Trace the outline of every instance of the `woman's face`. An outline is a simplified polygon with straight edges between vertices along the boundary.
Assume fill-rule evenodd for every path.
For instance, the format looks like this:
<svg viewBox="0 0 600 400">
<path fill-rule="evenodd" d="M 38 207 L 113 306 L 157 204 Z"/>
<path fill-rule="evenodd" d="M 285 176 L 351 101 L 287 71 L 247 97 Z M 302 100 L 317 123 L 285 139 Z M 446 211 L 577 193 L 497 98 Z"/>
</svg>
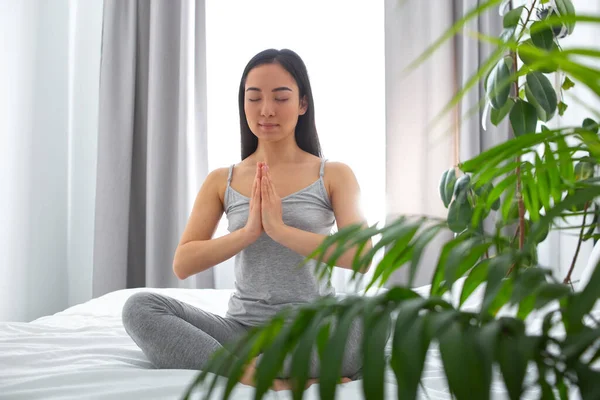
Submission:
<svg viewBox="0 0 600 400">
<path fill-rule="evenodd" d="M 278 63 L 260 65 L 252 69 L 246 78 L 244 108 L 248 124 L 252 132 L 261 140 L 276 141 L 294 134 L 299 116 L 306 112 L 306 101 L 300 101 L 298 87 L 293 77 Z"/>
</svg>

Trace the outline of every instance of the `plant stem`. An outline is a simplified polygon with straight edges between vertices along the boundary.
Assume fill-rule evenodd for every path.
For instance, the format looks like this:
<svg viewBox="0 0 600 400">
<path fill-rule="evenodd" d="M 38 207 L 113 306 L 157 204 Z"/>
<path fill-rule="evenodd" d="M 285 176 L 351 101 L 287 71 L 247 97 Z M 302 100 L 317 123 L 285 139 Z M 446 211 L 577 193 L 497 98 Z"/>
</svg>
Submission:
<svg viewBox="0 0 600 400">
<path fill-rule="evenodd" d="M 564 279 L 563 283 L 566 284 L 571 282 L 571 275 L 574 269 L 577 258 L 581 247 L 587 214 L 587 210 L 591 202 L 587 201 L 584 207 L 584 211 L 583 220 L 579 236 L 579 238 L 575 253 L 573 257 L 572 262 L 567 275 Z"/>
<path fill-rule="evenodd" d="M 519 219 L 519 251 L 524 247 L 525 235 L 525 209 L 522 192 L 521 171 L 520 164 L 521 160 L 520 155 L 517 159 L 518 165 L 516 169 L 517 182 L 516 183 L 516 195 L 518 203 Z M 527 14 L 524 24 L 526 26 L 529 21 L 537 0 L 534 0 L 529 8 Z M 518 71 L 517 53 L 511 50 L 510 55 L 513 61 L 514 71 Z M 517 99 L 519 96 L 519 83 L 517 78 L 514 83 L 514 94 Z M 521 32 L 517 41 L 522 37 L 524 30 Z M 511 9 L 512 7 L 512 0 L 511 2 Z"/>
</svg>

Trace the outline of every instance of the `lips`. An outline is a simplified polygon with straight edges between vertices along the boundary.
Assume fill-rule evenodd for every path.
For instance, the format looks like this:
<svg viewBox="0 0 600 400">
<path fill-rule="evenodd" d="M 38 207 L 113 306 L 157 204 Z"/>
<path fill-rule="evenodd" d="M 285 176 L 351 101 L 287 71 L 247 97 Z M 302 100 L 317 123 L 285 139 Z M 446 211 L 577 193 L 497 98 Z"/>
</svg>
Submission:
<svg viewBox="0 0 600 400">
<path fill-rule="evenodd" d="M 273 127 L 278 126 L 278 124 L 268 123 L 259 123 L 260 127 L 261 126 L 269 128 L 267 127 Z"/>
</svg>

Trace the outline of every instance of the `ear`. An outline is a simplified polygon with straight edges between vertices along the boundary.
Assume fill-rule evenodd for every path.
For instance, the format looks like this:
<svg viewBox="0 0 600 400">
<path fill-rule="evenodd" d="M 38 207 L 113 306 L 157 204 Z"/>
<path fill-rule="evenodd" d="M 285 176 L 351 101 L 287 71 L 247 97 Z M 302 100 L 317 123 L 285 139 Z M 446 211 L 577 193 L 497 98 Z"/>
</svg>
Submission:
<svg viewBox="0 0 600 400">
<path fill-rule="evenodd" d="M 308 101 L 306 96 L 302 96 L 304 97 L 300 100 L 299 115 L 304 115 L 306 112 L 308 108 Z"/>
</svg>

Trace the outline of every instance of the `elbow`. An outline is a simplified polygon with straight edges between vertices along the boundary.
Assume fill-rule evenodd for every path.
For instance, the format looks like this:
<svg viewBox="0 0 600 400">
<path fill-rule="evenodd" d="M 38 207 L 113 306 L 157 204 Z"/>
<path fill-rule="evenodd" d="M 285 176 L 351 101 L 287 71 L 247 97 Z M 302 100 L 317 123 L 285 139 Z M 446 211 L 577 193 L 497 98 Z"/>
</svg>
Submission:
<svg viewBox="0 0 600 400">
<path fill-rule="evenodd" d="M 189 276 L 184 270 L 182 261 L 178 251 L 176 251 L 174 256 L 172 268 L 175 275 L 178 279 L 183 280 L 189 277 Z"/>
</svg>

